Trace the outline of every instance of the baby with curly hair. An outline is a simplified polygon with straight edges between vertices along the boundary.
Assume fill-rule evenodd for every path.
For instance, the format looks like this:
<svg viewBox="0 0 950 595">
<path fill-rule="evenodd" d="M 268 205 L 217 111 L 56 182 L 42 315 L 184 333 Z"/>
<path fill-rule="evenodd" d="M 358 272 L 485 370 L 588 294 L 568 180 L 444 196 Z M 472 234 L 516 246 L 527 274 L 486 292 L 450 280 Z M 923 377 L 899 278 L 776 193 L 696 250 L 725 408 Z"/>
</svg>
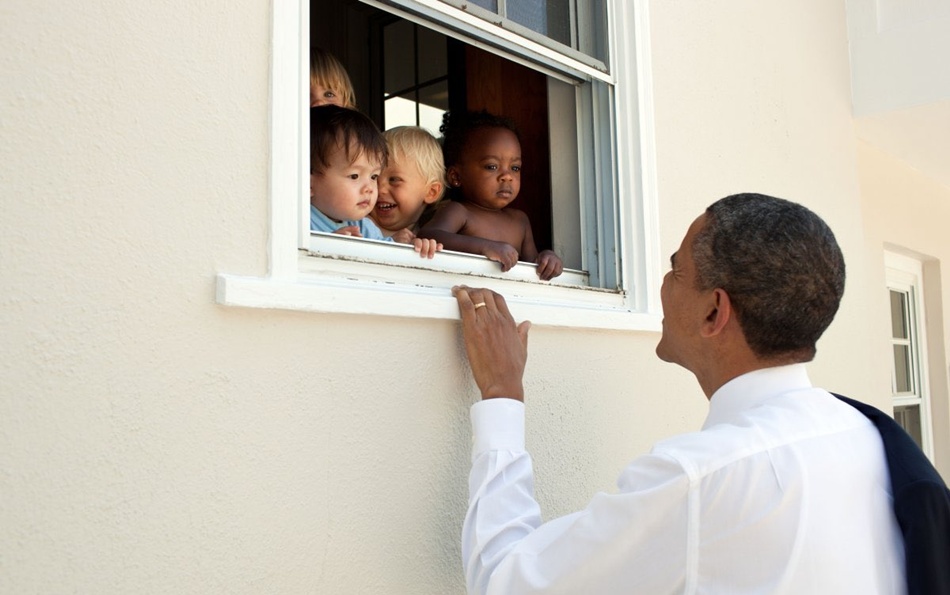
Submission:
<svg viewBox="0 0 950 595">
<path fill-rule="evenodd" d="M 481 255 L 500 263 L 503 272 L 511 269 L 519 260 L 536 263 L 538 276 L 543 280 L 549 280 L 561 274 L 563 267 L 561 260 L 552 250 L 538 251 L 534 241 L 530 221 L 524 212 L 508 205 L 517 198 L 521 185 L 522 162 L 520 138 L 516 128 L 511 120 L 482 111 L 454 114 L 446 112 L 440 130 L 443 135 L 443 151 L 452 201 L 445 201 L 418 233 L 419 237 L 435 239 L 447 249 Z"/>
</svg>

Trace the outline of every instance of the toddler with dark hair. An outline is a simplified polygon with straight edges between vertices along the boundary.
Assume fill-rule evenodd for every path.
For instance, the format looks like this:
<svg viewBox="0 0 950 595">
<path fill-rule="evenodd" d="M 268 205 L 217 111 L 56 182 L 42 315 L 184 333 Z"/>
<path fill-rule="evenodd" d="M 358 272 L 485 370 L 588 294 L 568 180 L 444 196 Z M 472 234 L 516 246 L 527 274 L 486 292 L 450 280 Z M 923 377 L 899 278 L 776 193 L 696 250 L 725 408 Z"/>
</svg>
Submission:
<svg viewBox="0 0 950 595">
<path fill-rule="evenodd" d="M 327 232 L 379 240 L 394 241 L 384 235 L 368 216 L 372 212 L 378 197 L 377 179 L 387 160 L 388 154 L 386 142 L 373 122 L 359 112 L 333 105 L 311 108 L 311 189 L 310 230 Z M 439 247 L 436 240 L 406 236 L 403 243 L 411 243 L 422 257 L 432 258 Z"/>
</svg>

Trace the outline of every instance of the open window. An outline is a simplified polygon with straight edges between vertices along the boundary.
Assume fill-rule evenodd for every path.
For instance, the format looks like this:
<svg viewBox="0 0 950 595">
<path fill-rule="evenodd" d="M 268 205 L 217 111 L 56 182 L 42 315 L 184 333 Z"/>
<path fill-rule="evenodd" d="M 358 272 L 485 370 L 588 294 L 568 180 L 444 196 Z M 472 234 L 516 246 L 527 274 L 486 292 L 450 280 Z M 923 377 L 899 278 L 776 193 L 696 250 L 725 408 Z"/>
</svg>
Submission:
<svg viewBox="0 0 950 595">
<path fill-rule="evenodd" d="M 515 311 L 523 305 L 535 323 L 616 328 L 658 328 L 658 289 L 661 276 L 658 259 L 649 79 L 647 3 L 612 0 L 299 0 L 299 4 L 275 3 L 271 173 L 272 193 L 270 275 L 266 281 L 220 275 L 218 301 L 240 305 L 428 317 L 458 317 L 448 289 L 457 284 L 484 285 L 505 293 Z M 358 107 L 384 129 L 412 123 L 428 129 L 437 137 L 443 111 L 484 109 L 514 119 L 522 133 L 525 164 L 521 191 L 513 206 L 528 212 L 538 249 L 553 248 L 565 263 L 565 273 L 551 282 L 539 282 L 531 264 L 520 264 L 506 273 L 482 256 L 447 252 L 423 261 L 407 246 L 310 232 L 308 223 L 309 155 L 309 49 L 312 44 L 332 52 L 345 65 L 353 82 Z"/>
</svg>

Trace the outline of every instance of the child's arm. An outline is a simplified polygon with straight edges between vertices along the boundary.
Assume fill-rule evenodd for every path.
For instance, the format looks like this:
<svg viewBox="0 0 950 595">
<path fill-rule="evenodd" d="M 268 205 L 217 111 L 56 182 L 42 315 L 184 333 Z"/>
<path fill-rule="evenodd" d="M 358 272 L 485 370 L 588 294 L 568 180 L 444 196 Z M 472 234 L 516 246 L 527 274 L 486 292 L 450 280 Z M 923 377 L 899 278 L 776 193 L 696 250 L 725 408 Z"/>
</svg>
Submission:
<svg viewBox="0 0 950 595">
<path fill-rule="evenodd" d="M 523 218 L 523 223 L 525 230 L 521 253 L 523 260 L 537 263 L 537 273 L 540 279 L 545 280 L 549 280 L 561 274 L 563 269 L 563 265 L 561 259 L 551 250 L 544 250 L 538 253 L 533 237 L 531 225 L 527 215 L 519 211 Z"/>
<path fill-rule="evenodd" d="M 458 232 L 465 227 L 468 215 L 466 208 L 459 203 L 448 202 L 433 215 L 432 219 L 420 229 L 418 235 L 422 238 L 431 238 L 442 244 L 446 249 L 475 254 L 481 254 L 492 260 L 500 263 L 503 271 L 511 269 L 518 262 L 518 252 L 515 247 L 505 243 L 472 236 L 463 235 Z"/>
</svg>

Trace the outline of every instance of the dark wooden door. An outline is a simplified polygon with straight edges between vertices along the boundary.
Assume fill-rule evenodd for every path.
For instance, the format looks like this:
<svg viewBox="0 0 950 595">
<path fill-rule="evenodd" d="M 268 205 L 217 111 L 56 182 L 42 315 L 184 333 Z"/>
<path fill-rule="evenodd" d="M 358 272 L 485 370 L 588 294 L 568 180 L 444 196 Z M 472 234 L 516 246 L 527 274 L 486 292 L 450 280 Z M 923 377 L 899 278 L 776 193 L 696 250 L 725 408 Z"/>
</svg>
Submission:
<svg viewBox="0 0 950 595">
<path fill-rule="evenodd" d="M 548 112 L 547 83 L 545 75 L 470 45 L 457 42 L 450 45 L 450 70 L 456 70 L 455 83 L 450 85 L 450 109 L 486 110 L 494 114 L 512 118 L 521 133 L 523 168 L 520 194 L 511 205 L 526 212 L 531 222 L 535 241 L 539 251 L 552 247 L 550 151 Z"/>
</svg>

